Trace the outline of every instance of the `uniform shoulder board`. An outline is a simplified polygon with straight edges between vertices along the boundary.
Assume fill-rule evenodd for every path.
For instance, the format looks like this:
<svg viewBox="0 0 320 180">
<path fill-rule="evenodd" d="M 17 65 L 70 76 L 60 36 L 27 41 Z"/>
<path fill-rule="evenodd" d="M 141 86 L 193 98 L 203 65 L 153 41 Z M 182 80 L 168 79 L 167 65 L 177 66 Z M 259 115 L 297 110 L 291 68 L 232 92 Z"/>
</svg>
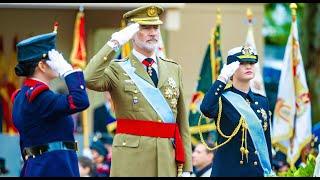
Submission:
<svg viewBox="0 0 320 180">
<path fill-rule="evenodd" d="M 18 89 L 14 91 L 11 96 L 11 102 L 13 103 L 16 96 L 20 91 L 22 89 Z"/>
<path fill-rule="evenodd" d="M 178 63 L 171 59 L 160 57 L 159 58 L 165 61 L 173 63 L 178 64 Z"/>
<path fill-rule="evenodd" d="M 27 89 L 26 95 L 29 102 L 31 102 L 40 94 L 45 91 L 49 89 L 49 87 L 47 85 L 40 83 L 38 84 L 37 84 L 33 86 L 30 87 L 28 91 Z"/>
<path fill-rule="evenodd" d="M 119 59 L 115 59 L 112 61 L 117 62 L 123 62 L 129 59 L 129 57 L 124 57 L 126 58 Z"/>
</svg>

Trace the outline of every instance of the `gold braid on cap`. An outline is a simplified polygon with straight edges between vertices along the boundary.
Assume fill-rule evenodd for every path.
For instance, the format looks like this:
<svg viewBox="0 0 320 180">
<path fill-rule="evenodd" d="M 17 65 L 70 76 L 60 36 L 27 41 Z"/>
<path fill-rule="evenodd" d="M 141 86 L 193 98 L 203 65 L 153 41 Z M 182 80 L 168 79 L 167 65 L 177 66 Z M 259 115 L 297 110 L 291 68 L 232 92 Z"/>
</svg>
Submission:
<svg viewBox="0 0 320 180">
<path fill-rule="evenodd" d="M 144 18 L 133 18 L 129 20 L 131 21 L 135 21 L 133 22 L 140 21 L 148 21 L 159 20 L 159 17 L 148 17 Z"/>
</svg>

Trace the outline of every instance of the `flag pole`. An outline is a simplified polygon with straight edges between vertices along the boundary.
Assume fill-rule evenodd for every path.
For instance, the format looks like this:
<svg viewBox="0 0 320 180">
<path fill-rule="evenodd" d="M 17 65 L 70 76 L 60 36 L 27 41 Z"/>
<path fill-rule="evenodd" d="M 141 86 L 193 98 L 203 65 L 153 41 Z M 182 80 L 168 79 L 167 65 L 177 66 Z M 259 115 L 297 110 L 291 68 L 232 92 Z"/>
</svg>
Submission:
<svg viewBox="0 0 320 180">
<path fill-rule="evenodd" d="M 295 137 L 296 125 L 296 111 L 294 116 L 293 123 L 293 132 L 291 138 L 289 139 L 291 148 L 290 149 L 292 154 L 293 148 L 293 142 Z M 292 18 L 292 26 L 293 24 L 296 20 L 296 11 L 297 7 L 296 3 L 290 3 L 290 6 Z M 292 40 L 291 59 L 291 65 L 292 67 L 290 68 L 293 68 L 293 59 L 295 58 L 294 56 L 295 52 L 294 54 L 295 48 L 295 40 L 293 35 L 291 35 Z M 292 167 L 295 165 L 292 163 L 290 163 L 290 166 Z"/>
<path fill-rule="evenodd" d="M 82 119 L 83 135 L 83 148 L 85 149 L 89 148 L 89 133 L 88 120 L 89 122 L 88 117 L 88 109 L 84 109 L 86 110 L 82 111 Z M 82 3 L 79 7 L 79 12 L 83 13 L 84 9 L 84 7 Z"/>
<path fill-rule="evenodd" d="M 210 41 L 210 55 L 212 71 L 212 82 L 213 82 L 217 79 L 218 73 L 217 75 L 218 71 L 216 69 L 216 64 L 215 49 L 217 47 L 214 47 L 215 36 L 217 25 L 218 27 L 221 23 L 221 12 L 220 8 L 217 8 L 216 21 L 216 27 L 213 27 L 212 30 Z"/>
</svg>

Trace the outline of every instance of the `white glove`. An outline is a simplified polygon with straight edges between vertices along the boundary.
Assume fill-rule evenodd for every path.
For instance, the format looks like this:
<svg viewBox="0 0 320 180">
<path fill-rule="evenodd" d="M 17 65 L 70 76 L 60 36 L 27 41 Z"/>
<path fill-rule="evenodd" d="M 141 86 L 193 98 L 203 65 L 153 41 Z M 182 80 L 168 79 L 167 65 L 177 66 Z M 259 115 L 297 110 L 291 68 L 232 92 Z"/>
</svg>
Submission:
<svg viewBox="0 0 320 180">
<path fill-rule="evenodd" d="M 132 38 L 135 33 L 139 31 L 139 25 L 138 23 L 134 23 L 130 25 L 119 31 L 112 34 L 111 39 L 110 41 L 115 40 L 119 43 L 120 47 L 121 46 L 127 42 Z"/>
<path fill-rule="evenodd" d="M 191 173 L 189 172 L 183 172 L 181 175 L 181 177 L 191 177 Z"/>
<path fill-rule="evenodd" d="M 233 63 L 227 65 L 225 64 L 221 70 L 220 74 L 218 78 L 218 79 L 226 84 L 229 80 L 230 78 L 235 72 L 238 68 L 240 64 L 240 62 L 238 61 L 234 62 L 231 62 Z"/>
<path fill-rule="evenodd" d="M 52 50 L 48 52 L 49 60 L 50 61 L 46 61 L 48 65 L 49 65 L 51 69 L 58 73 L 60 77 L 64 76 L 66 73 L 73 70 L 72 66 L 65 60 L 61 53 L 60 53 L 54 49 L 52 49 Z"/>
</svg>

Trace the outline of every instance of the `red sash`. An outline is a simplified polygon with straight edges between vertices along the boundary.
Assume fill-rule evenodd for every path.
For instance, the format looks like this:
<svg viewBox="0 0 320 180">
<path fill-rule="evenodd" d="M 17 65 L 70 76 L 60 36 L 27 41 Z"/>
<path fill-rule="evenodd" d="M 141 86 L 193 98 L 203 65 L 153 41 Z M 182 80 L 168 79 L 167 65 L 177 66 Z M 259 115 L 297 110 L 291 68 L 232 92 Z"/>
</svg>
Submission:
<svg viewBox="0 0 320 180">
<path fill-rule="evenodd" d="M 174 138 L 175 140 L 175 147 L 176 145 L 175 154 L 175 158 L 178 163 L 182 163 L 182 165 L 185 161 L 184 152 L 184 147 L 182 143 L 182 140 L 177 123 L 165 123 L 152 121 L 144 120 L 136 120 L 122 119 L 118 119 L 117 122 L 116 134 L 121 133 L 134 135 L 143 136 L 153 137 L 168 138 Z"/>
</svg>

